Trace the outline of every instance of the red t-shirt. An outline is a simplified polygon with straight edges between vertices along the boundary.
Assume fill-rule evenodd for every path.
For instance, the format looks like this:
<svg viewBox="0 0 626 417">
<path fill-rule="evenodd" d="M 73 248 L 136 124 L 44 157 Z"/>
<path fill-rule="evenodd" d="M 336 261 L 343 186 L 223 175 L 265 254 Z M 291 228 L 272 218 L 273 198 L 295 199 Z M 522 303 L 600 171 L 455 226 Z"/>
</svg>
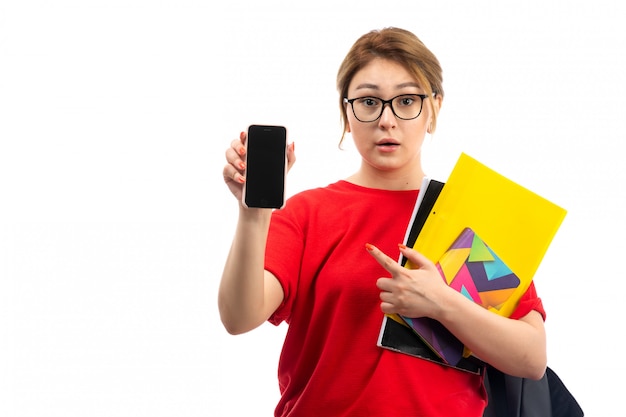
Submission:
<svg viewBox="0 0 626 417">
<path fill-rule="evenodd" d="M 278 417 L 365 417 L 373 416 L 418 417 L 450 416 L 481 417 L 486 403 L 482 376 L 458 370 L 378 347 L 376 343 L 383 317 L 376 281 L 380 276 L 390 276 L 365 249 L 365 243 L 372 243 L 392 258 L 399 258 L 398 243 L 402 243 L 410 220 L 418 191 L 393 191 L 364 188 L 343 180 L 326 187 L 305 191 L 290 198 L 283 209 L 274 211 L 267 243 L 265 267 L 279 279 L 285 294 L 284 301 L 269 320 L 276 325 L 285 320 L 289 325 L 278 367 L 278 375 L 281 398 L 274 414 Z M 532 284 L 512 316 L 518 319 L 534 309 L 546 315 Z"/>
</svg>

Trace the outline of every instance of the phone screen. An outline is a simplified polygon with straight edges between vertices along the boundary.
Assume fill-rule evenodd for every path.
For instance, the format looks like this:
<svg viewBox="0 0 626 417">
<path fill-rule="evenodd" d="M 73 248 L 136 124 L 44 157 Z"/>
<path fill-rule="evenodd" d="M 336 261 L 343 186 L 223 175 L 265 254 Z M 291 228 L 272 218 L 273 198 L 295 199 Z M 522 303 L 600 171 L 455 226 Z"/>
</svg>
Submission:
<svg viewBox="0 0 626 417">
<path fill-rule="evenodd" d="M 286 128 L 282 126 L 251 125 L 248 130 L 246 165 L 246 181 L 244 185 L 243 202 L 247 207 L 270 208 L 281 208 L 284 204 L 286 168 Z"/>
</svg>

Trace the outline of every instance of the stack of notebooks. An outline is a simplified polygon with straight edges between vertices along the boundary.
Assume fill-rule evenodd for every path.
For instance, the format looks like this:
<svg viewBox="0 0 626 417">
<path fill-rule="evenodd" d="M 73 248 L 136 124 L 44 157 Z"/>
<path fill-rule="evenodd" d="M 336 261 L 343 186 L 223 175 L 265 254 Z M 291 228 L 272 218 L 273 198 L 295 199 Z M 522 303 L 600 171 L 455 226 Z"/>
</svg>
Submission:
<svg viewBox="0 0 626 417">
<path fill-rule="evenodd" d="M 426 178 L 422 185 L 405 238 L 405 244 L 421 253 L 434 262 L 446 283 L 473 301 L 496 314 L 508 317 L 515 309 L 520 299 L 528 288 L 550 244 L 566 215 L 566 210 L 498 173 L 466 154 L 462 153 L 446 182 Z M 383 319 L 377 346 L 418 357 L 469 372 L 480 373 L 484 364 L 469 352 L 461 342 L 437 321 L 426 317 L 412 318 L 388 313 Z M 405 268 L 413 268 L 410 261 L 401 256 L 399 261 Z"/>
</svg>

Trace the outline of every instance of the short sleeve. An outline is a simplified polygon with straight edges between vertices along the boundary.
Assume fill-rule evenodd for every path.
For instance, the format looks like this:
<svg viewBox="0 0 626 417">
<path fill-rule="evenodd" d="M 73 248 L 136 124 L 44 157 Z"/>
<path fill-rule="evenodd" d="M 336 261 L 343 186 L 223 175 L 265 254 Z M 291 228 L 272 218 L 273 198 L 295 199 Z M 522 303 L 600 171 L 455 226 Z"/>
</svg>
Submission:
<svg viewBox="0 0 626 417">
<path fill-rule="evenodd" d="M 284 293 L 284 298 L 281 304 L 269 319 L 270 323 L 277 325 L 284 321 L 289 321 L 294 296 L 298 283 L 299 272 L 304 246 L 302 232 L 288 202 L 284 209 L 273 211 L 267 242 L 265 256 L 265 269 L 275 275 L 281 285 Z"/>
<path fill-rule="evenodd" d="M 511 315 L 510 318 L 515 319 L 519 319 L 525 316 L 530 312 L 534 310 L 539 312 L 542 315 L 544 322 L 546 318 L 546 313 L 543 306 L 541 299 L 538 297 L 534 282 L 531 282 L 530 286 L 520 299 L 520 301 Z"/>
</svg>

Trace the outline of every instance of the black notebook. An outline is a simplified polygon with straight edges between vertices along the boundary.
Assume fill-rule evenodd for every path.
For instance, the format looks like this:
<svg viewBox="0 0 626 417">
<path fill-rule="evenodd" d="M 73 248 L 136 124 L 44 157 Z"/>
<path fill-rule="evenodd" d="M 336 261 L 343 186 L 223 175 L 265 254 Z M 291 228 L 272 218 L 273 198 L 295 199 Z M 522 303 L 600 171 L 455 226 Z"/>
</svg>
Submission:
<svg viewBox="0 0 626 417">
<path fill-rule="evenodd" d="M 435 353 L 431 347 L 398 315 L 384 315 L 377 344 L 380 347 L 431 361 L 472 373 L 481 374 L 483 367 L 483 362 L 472 356 L 462 359 L 454 365 L 448 363 Z M 413 247 L 417 238 L 437 199 L 444 186 L 443 182 L 425 177 L 420 190 L 404 241 L 406 246 Z M 401 254 L 399 262 L 404 267 L 407 260 Z M 439 322 L 432 320 L 434 326 L 442 326 Z"/>
</svg>

